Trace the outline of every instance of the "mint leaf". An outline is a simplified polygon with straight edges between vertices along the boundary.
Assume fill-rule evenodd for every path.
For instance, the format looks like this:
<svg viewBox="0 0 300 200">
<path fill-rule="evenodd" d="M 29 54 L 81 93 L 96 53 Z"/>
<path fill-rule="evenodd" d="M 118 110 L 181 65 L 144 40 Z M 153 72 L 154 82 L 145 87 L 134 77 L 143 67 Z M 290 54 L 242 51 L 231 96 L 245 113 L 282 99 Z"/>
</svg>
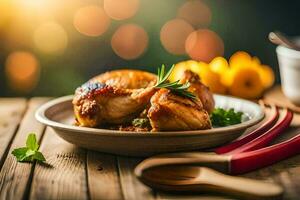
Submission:
<svg viewBox="0 0 300 200">
<path fill-rule="evenodd" d="M 33 154 L 33 159 L 35 159 L 35 160 L 43 162 L 46 161 L 46 160 L 42 153 L 37 151 L 38 152 L 35 152 L 34 156 Z"/>
<path fill-rule="evenodd" d="M 38 143 L 37 142 L 35 134 L 31 133 L 32 134 L 29 134 L 27 138 L 26 145 L 28 148 L 34 151 L 37 151 L 39 147 Z"/>
<path fill-rule="evenodd" d="M 37 142 L 35 134 L 32 133 L 28 135 L 26 142 L 26 147 L 18 148 L 13 150 L 12 153 L 16 158 L 18 162 L 31 162 L 35 160 L 43 162 L 46 161 L 46 160 L 42 153 L 38 151 L 39 147 L 38 143 Z"/>
<path fill-rule="evenodd" d="M 33 156 L 36 152 L 30 149 L 29 148 L 26 152 L 25 156 L 24 157 L 21 161 L 26 161 L 30 162 L 33 161 Z"/>
<path fill-rule="evenodd" d="M 18 148 L 13 150 L 12 153 L 15 157 L 16 157 L 17 161 L 21 161 L 26 157 L 26 153 L 28 149 L 27 147 L 21 147 L 23 148 Z"/>
</svg>

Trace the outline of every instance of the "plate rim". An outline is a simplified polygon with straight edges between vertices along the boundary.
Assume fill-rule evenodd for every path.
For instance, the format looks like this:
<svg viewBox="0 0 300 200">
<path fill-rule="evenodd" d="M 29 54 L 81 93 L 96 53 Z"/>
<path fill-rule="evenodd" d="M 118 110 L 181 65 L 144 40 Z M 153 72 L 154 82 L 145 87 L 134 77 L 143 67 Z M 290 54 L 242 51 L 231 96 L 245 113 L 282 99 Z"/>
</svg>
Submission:
<svg viewBox="0 0 300 200">
<path fill-rule="evenodd" d="M 256 103 L 243 99 L 231 96 L 225 95 L 214 94 L 214 96 L 232 99 L 246 102 L 251 104 L 257 107 L 259 111 L 258 116 L 251 119 L 245 122 L 238 124 L 225 127 L 221 127 L 210 129 L 200 130 L 180 131 L 176 131 L 144 132 L 125 131 L 113 130 L 97 128 L 81 127 L 72 125 L 64 124 L 50 119 L 44 114 L 48 109 L 60 103 L 68 101 L 72 101 L 74 95 L 69 95 L 56 98 L 49 101 L 45 103 L 38 108 L 35 113 L 35 118 L 41 123 L 52 128 L 67 131 L 78 132 L 82 133 L 83 132 L 87 133 L 92 134 L 111 136 L 116 136 L 143 137 L 180 136 L 193 136 L 201 134 L 223 134 L 228 131 L 246 129 L 258 123 L 264 119 L 265 114 L 260 106 Z"/>
</svg>

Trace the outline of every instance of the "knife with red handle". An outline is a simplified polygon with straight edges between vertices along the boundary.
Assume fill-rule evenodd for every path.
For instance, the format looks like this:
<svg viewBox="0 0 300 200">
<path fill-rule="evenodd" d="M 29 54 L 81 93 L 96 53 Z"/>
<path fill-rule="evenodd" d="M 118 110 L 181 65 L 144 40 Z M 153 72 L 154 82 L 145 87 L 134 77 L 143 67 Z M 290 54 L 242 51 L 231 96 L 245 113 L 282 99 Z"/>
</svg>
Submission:
<svg viewBox="0 0 300 200">
<path fill-rule="evenodd" d="M 273 164 L 277 162 L 295 155 L 300 154 L 300 135 L 298 135 L 284 142 L 260 149 L 252 151 L 240 153 L 232 155 L 220 155 L 212 153 L 199 153 L 195 152 L 189 153 L 179 153 L 165 154 L 149 158 L 141 162 L 137 167 L 138 170 L 147 170 L 153 168 L 165 166 L 187 165 L 198 166 L 203 166 L 215 169 L 222 172 L 229 174 L 241 174 L 245 173 Z"/>
</svg>

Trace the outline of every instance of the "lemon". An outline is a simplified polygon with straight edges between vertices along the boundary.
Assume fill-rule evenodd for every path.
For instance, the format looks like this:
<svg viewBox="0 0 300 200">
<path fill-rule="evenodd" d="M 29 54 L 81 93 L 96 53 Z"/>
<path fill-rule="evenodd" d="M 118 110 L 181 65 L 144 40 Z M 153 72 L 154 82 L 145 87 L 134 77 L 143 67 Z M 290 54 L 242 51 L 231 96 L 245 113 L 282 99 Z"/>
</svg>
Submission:
<svg viewBox="0 0 300 200">
<path fill-rule="evenodd" d="M 225 94 L 226 92 L 226 88 L 221 82 L 221 78 L 220 74 L 217 73 L 211 70 L 208 64 L 201 62 L 200 65 L 202 66 L 200 72 L 200 77 L 201 81 L 204 85 L 208 86 L 210 90 L 214 93 Z"/>
<path fill-rule="evenodd" d="M 247 52 L 243 51 L 239 51 L 235 53 L 230 57 L 229 62 L 230 67 L 234 68 L 236 67 L 240 67 L 251 66 L 252 64 L 252 59 L 251 57 Z"/>
<path fill-rule="evenodd" d="M 229 68 L 228 63 L 226 59 L 222 57 L 217 57 L 215 58 L 211 61 L 209 65 L 210 65 L 211 70 L 221 75 L 222 76 Z"/>
<path fill-rule="evenodd" d="M 258 69 L 258 70 L 260 77 L 261 80 L 265 89 L 269 88 L 270 87 L 274 84 L 275 78 L 274 72 L 273 72 L 272 68 L 266 65 L 261 65 Z"/>
<path fill-rule="evenodd" d="M 225 82 L 228 84 L 230 94 L 237 96 L 242 98 L 253 99 L 260 97 L 264 89 L 263 83 L 261 80 L 259 72 L 256 69 L 248 67 L 236 67 L 238 68 L 233 68 L 229 74 L 229 81 Z"/>
<path fill-rule="evenodd" d="M 180 62 L 176 64 L 175 65 L 175 66 L 169 78 L 169 81 L 173 82 L 181 79 L 184 73 L 184 71 L 189 70 L 191 69 L 186 65 L 186 61 L 181 61 L 183 62 Z"/>
</svg>

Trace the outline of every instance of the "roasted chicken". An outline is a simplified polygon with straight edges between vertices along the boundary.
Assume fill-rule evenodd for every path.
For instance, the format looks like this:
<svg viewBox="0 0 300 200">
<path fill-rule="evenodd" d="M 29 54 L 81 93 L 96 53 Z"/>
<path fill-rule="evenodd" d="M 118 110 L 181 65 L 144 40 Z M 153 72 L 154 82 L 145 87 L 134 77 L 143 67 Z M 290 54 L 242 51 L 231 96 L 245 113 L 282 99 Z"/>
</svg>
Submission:
<svg viewBox="0 0 300 200">
<path fill-rule="evenodd" d="M 74 110 L 77 123 L 79 126 L 92 127 L 96 127 L 103 124 L 116 124 L 127 123 L 140 114 L 149 103 L 150 99 L 156 90 L 156 89 L 151 86 L 155 83 L 156 76 L 150 73 L 134 70 L 117 70 L 100 75 L 92 79 L 80 87 L 76 89 L 75 96 L 73 100 Z M 111 79 L 109 79 L 110 75 L 111 73 Z"/>
<path fill-rule="evenodd" d="M 190 130 L 207 129 L 211 128 L 210 118 L 208 112 L 204 109 L 202 104 L 199 99 L 195 99 L 195 100 L 185 97 L 178 96 L 174 94 L 169 90 L 165 89 L 161 89 L 155 93 L 151 99 L 151 106 L 148 112 L 148 117 L 150 121 L 152 127 L 152 131 L 178 130 Z"/>
<path fill-rule="evenodd" d="M 98 127 L 104 125 L 116 125 L 116 127 L 123 127 L 123 130 L 127 130 L 126 126 L 131 126 L 132 120 L 141 116 L 145 117 L 150 123 L 152 131 L 179 130 L 189 130 L 206 129 L 211 128 L 209 114 L 212 110 L 214 106 L 214 101 L 211 93 L 206 86 L 201 83 L 198 76 L 190 71 L 186 71 L 180 82 L 183 83 L 190 82 L 189 92 L 195 93 L 196 99 L 192 99 L 177 95 L 167 89 L 158 89 L 154 87 L 156 82 L 156 75 L 150 73 L 137 70 L 116 70 L 96 76 L 80 87 L 76 89 L 75 95 L 73 100 L 74 110 L 77 125 L 88 127 Z"/>
</svg>

